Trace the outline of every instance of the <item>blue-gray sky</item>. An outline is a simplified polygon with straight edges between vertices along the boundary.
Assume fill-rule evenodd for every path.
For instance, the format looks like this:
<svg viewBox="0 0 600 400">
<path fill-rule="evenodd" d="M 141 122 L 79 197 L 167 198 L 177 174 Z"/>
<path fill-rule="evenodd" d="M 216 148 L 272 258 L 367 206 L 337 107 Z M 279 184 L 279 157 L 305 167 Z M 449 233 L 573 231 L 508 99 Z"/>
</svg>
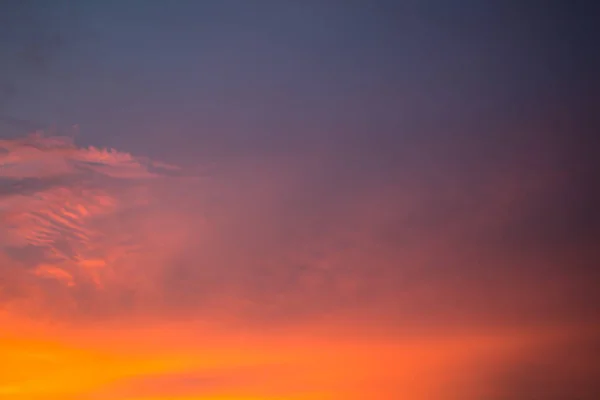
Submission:
<svg viewBox="0 0 600 400">
<path fill-rule="evenodd" d="M 7 118 L 31 121 L 33 125 L 66 127 L 79 123 L 83 140 L 102 145 L 121 145 L 154 153 L 168 153 L 170 147 L 193 158 L 200 150 L 212 155 L 287 151 L 328 144 L 394 150 L 411 137 L 435 135 L 438 131 L 481 132 L 487 136 L 504 136 L 491 130 L 514 130 L 527 124 L 549 124 L 543 129 L 559 129 L 560 121 L 548 121 L 548 114 L 567 113 L 574 97 L 588 90 L 598 63 L 594 50 L 593 22 L 582 19 L 594 10 L 574 10 L 555 1 L 540 7 L 509 2 L 464 1 L 456 2 L 434 1 L 307 1 L 303 2 L 245 1 L 139 1 L 122 2 L 66 1 L 8 1 L 3 3 L 1 51 L 2 63 L 2 114 Z"/>
</svg>

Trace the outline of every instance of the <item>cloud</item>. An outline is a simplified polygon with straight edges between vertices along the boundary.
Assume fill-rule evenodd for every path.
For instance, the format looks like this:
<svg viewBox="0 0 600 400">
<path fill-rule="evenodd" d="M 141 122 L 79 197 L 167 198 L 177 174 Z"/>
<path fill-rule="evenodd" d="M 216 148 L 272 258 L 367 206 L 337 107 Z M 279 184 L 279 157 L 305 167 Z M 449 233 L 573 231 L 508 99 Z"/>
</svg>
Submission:
<svg viewBox="0 0 600 400">
<path fill-rule="evenodd" d="M 2 274 L 31 275 L 41 281 L 53 280 L 71 287 L 87 283 L 101 288 L 123 258 L 135 251 L 141 242 L 134 238 L 140 230 L 124 228 L 127 221 L 151 207 L 147 181 L 160 179 L 162 164 L 154 169 L 151 161 L 113 150 L 77 147 L 70 137 L 48 136 L 38 133 L 26 137 L 0 141 L 0 211 L 2 252 L 13 262 L 2 267 Z M 177 171 L 176 167 L 171 166 L 169 171 Z"/>
<path fill-rule="evenodd" d="M 0 165 L 2 169 L 2 178 L 35 178 L 96 172 L 97 174 L 116 178 L 147 178 L 160 176 L 147 170 L 153 164 L 128 154 L 106 149 L 99 149 L 92 147 L 85 149 L 76 148 L 71 137 L 53 136 L 47 137 L 39 132 L 22 139 L 6 140 L 0 140 L 0 147 L 5 151 L 0 160 Z M 158 164 L 157 169 L 165 164 Z M 172 165 L 170 169 L 177 169 Z"/>
</svg>

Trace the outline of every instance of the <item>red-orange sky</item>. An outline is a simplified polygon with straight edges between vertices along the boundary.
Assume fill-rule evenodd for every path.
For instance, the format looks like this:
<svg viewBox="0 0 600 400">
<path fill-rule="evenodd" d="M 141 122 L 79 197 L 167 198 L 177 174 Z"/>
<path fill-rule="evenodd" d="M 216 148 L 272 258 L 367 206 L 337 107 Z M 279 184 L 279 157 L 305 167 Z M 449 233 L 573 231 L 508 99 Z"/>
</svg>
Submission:
<svg viewBox="0 0 600 400">
<path fill-rule="evenodd" d="M 8 399 L 330 399 L 367 398 L 373 393 L 384 399 L 482 399 L 511 383 L 510 371 L 571 347 L 589 346 L 599 326 L 573 313 L 583 312 L 574 297 L 582 282 L 554 267 L 574 256 L 567 247 L 550 258 L 536 252 L 506 253 L 481 237 L 509 227 L 520 215 L 524 203 L 543 196 L 549 185 L 560 185 L 560 177 L 549 176 L 532 182 L 507 175 L 467 200 L 462 193 L 448 194 L 447 202 L 475 202 L 468 211 L 456 210 L 441 224 L 426 221 L 431 210 L 429 189 L 417 186 L 375 187 L 316 211 L 301 209 L 311 195 L 298 192 L 298 171 L 254 163 L 226 172 L 181 169 L 119 152 L 77 147 L 70 138 L 36 135 L 1 142 L 3 178 L 15 181 L 2 195 L 2 315 L 0 395 Z M 590 362 L 578 354 L 573 367 L 563 367 L 567 361 L 560 358 L 555 380 Z M 451 185 L 437 190 L 453 191 Z"/>
<path fill-rule="evenodd" d="M 393 2 L 278 1 L 186 2 L 56 2 L 6 2 L 0 5 L 0 400 L 499 400 L 596 399 L 600 392 L 597 360 L 600 332 L 598 282 L 598 200 L 593 145 L 597 80 L 592 79 L 596 59 L 586 52 L 586 14 L 552 6 L 544 13 L 510 2 L 496 6 L 471 1 Z"/>
</svg>

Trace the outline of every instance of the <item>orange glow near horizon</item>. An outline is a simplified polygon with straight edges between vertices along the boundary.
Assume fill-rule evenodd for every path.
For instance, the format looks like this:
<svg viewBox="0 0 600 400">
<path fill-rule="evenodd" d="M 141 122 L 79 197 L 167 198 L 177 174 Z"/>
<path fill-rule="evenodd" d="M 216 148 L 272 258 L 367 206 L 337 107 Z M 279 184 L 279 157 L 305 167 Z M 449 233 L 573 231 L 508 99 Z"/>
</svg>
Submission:
<svg viewBox="0 0 600 400">
<path fill-rule="evenodd" d="M 21 333 L 11 337 L 4 336 L 0 342 L 4 361 L 1 372 L 0 393 L 4 398 L 25 399 L 34 398 L 61 399 L 94 394 L 93 398 L 136 399 L 288 398 L 309 399 L 363 398 L 374 389 L 385 399 L 387 385 L 391 396 L 400 393 L 411 399 L 440 398 L 453 380 L 465 379 L 464 374 L 472 363 L 496 362 L 515 356 L 530 339 L 526 337 L 488 337 L 406 338 L 399 340 L 364 338 L 329 340 L 305 334 L 288 335 L 283 339 L 257 334 L 251 336 L 230 338 L 222 334 L 202 335 L 200 330 L 196 340 L 190 332 L 181 333 L 181 326 L 169 332 L 169 326 L 161 326 L 149 331 L 133 327 L 125 337 L 109 330 L 90 331 L 56 335 L 70 340 L 45 338 L 43 333 L 27 337 Z M 210 383 L 211 376 L 224 374 L 222 386 Z M 169 389 L 153 384 L 153 380 L 167 379 Z M 146 336 L 154 332 L 162 332 L 156 340 Z M 143 337 L 136 346 L 130 335 Z"/>
<path fill-rule="evenodd" d="M 120 400 L 223 399 L 363 399 L 376 392 L 379 398 L 434 399 L 461 398 L 478 399 L 486 392 L 485 379 L 495 366 L 527 359 L 545 345 L 560 341 L 562 332 L 487 332 L 464 334 L 455 333 L 386 337 L 378 335 L 352 337 L 331 331 L 325 336 L 317 330 L 296 328 L 286 335 L 255 332 L 244 334 L 210 331 L 190 323 L 168 324 L 158 322 L 151 326 L 122 326 L 118 329 L 83 329 L 19 325 L 4 317 L 2 326 L 14 326 L 13 332 L 0 336 L 0 351 L 4 357 L 0 371 L 0 399 L 116 399 Z"/>
</svg>

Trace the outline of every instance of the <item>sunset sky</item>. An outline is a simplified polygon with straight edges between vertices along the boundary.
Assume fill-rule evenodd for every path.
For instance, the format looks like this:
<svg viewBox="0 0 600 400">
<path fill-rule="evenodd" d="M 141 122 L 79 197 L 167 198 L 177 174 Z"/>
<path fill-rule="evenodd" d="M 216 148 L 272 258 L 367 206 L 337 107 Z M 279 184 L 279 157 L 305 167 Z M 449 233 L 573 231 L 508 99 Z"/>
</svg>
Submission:
<svg viewBox="0 0 600 400">
<path fill-rule="evenodd" d="M 590 400 L 600 398 L 600 291 L 600 194 L 596 172 L 599 152 L 594 140 L 600 126 L 600 57 L 594 7 L 558 1 L 534 2 L 467 0 L 124 0 L 0 0 L 0 400 Z"/>
</svg>

